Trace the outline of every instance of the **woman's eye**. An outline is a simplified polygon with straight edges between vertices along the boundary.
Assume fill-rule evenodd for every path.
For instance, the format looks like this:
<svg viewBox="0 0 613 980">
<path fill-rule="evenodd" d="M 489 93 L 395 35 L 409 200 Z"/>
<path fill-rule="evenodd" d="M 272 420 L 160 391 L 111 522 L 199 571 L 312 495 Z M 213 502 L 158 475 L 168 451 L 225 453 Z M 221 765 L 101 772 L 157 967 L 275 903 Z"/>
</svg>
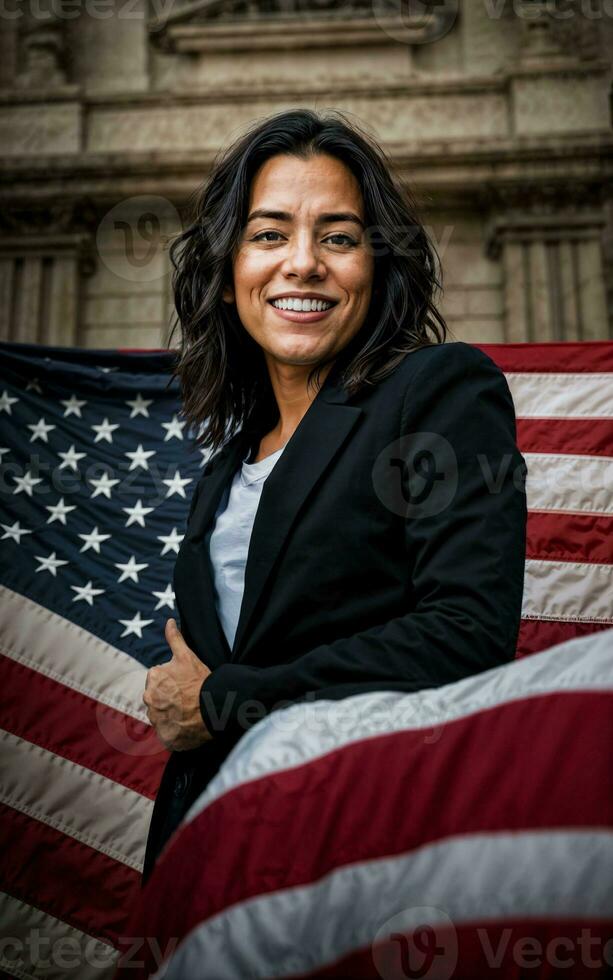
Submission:
<svg viewBox="0 0 613 980">
<path fill-rule="evenodd" d="M 255 241 L 264 240 L 263 236 L 270 235 L 278 235 L 281 233 L 274 231 L 265 231 L 256 235 L 252 240 Z"/>
<path fill-rule="evenodd" d="M 349 235 L 342 233 L 337 233 L 330 236 L 325 240 L 329 242 L 333 239 L 342 239 L 342 242 L 336 242 L 333 244 L 338 244 L 351 246 L 355 246 L 357 243 Z M 259 233 L 253 237 L 252 241 L 274 241 L 275 239 L 266 238 L 265 236 L 278 236 L 281 234 L 276 231 L 265 231 Z"/>
<path fill-rule="evenodd" d="M 337 233 L 328 237 L 327 241 L 333 238 L 339 238 L 344 239 L 344 242 L 341 242 L 341 244 L 347 244 L 345 245 L 355 246 L 357 243 L 349 236 L 343 233 Z"/>
</svg>

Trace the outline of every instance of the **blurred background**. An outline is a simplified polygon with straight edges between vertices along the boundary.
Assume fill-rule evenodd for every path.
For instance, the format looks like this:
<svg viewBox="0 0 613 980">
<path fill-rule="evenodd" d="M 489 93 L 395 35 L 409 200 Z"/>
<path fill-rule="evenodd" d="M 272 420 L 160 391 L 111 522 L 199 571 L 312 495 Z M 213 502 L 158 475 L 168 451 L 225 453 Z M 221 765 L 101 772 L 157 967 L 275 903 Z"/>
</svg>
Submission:
<svg viewBox="0 0 613 980">
<path fill-rule="evenodd" d="M 607 339 L 613 336 L 613 146 L 612 117 L 613 0 L 412 0 L 44 0 L 2 0 L 0 7 L 0 339 L 91 348 L 167 346 L 173 312 L 167 239 L 185 223 L 189 198 L 205 178 L 215 154 L 248 125 L 272 112 L 296 106 L 341 109 L 380 141 L 420 204 L 423 218 L 441 258 L 444 290 L 439 303 L 455 340 L 497 342 Z"/>
</svg>

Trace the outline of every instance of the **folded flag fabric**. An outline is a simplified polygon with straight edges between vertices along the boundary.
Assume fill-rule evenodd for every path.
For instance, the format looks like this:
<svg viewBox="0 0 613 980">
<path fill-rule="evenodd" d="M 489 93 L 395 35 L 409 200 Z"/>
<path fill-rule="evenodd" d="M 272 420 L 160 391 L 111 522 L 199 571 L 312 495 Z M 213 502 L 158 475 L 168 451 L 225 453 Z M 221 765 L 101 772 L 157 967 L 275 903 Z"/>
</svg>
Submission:
<svg viewBox="0 0 613 980">
<path fill-rule="evenodd" d="M 312 977 L 451 977 L 466 980 L 493 975 L 518 977 L 517 945 L 527 938 L 549 950 L 540 966 L 533 955 L 531 976 L 545 977 L 566 958 L 572 977 L 605 976 L 613 946 L 613 784 L 610 747 L 613 743 L 613 629 L 578 639 L 449 685 L 412 694 L 376 693 L 291 707 L 270 715 L 244 735 L 169 842 L 144 889 L 128 935 L 140 938 L 125 948 L 117 978 L 181 980 Z M 591 938 L 591 973 L 578 941 L 583 932 Z"/>
<path fill-rule="evenodd" d="M 0 949 L 0 966 L 9 976 L 86 979 L 111 977 L 137 896 L 149 818 L 167 754 L 151 731 L 141 700 L 146 668 L 170 658 L 163 634 L 165 620 L 174 614 L 172 573 L 192 494 L 208 454 L 197 450 L 182 418 L 178 387 L 169 383 L 172 352 L 90 351 L 0 343 L 0 663 L 2 667 L 2 840 L 4 859 L 0 885 L 1 916 L 8 942 Z M 569 639 L 597 634 L 613 626 L 611 532 L 613 513 L 613 343 L 480 346 L 506 373 L 516 406 L 518 443 L 528 465 L 529 526 L 523 615 L 517 654 L 521 658 Z M 500 766 L 515 765 L 508 751 Z"/>
</svg>

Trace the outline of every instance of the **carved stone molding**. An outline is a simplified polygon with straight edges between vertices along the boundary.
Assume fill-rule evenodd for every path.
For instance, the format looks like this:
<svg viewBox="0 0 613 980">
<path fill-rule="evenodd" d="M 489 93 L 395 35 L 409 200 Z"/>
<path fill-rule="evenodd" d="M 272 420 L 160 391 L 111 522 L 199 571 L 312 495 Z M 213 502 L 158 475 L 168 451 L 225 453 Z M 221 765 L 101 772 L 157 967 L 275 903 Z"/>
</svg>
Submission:
<svg viewBox="0 0 613 980">
<path fill-rule="evenodd" d="M 39 21 L 27 16 L 25 23 L 19 27 L 18 37 L 21 68 L 15 79 L 16 87 L 37 89 L 42 87 L 46 89 L 66 86 L 68 79 L 68 62 L 69 54 L 65 32 L 65 23 L 54 13 L 48 12 L 47 16 Z"/>
<path fill-rule="evenodd" d="M 5 203 L 0 212 L 0 337 L 14 341 L 57 344 L 69 346 L 77 342 L 82 277 L 91 275 L 96 269 L 95 230 L 97 218 L 93 204 L 87 197 L 47 204 Z"/>
<path fill-rule="evenodd" d="M 537 67 L 548 60 L 563 57 L 588 60 L 600 57 L 603 53 L 600 42 L 602 32 L 601 28 L 603 21 L 612 15 L 607 7 L 608 0 L 590 0 L 589 5 L 583 0 L 565 0 L 564 4 L 553 3 L 549 0 L 515 0 L 511 7 L 521 26 L 521 45 L 520 62 Z"/>
<path fill-rule="evenodd" d="M 564 234 L 582 235 L 586 229 L 592 229 L 591 234 L 605 224 L 604 208 L 606 197 L 605 187 L 602 181 L 583 182 L 579 180 L 571 182 L 525 184 L 527 183 L 499 184 L 487 186 L 482 198 L 492 215 L 486 233 L 486 250 L 489 257 L 497 259 L 500 255 L 502 239 L 513 235 L 527 239 L 534 235 L 546 237 L 559 237 L 560 228 L 565 228 Z"/>
<path fill-rule="evenodd" d="M 504 338 L 506 342 L 594 340 L 608 335 L 608 317 L 602 243 L 603 230 L 607 224 L 601 185 L 579 184 L 564 187 L 547 185 L 531 188 L 520 197 L 518 189 L 497 188 L 490 197 L 497 203 L 485 232 L 486 255 L 501 262 L 503 278 L 504 316 Z"/>
<path fill-rule="evenodd" d="M 93 200 L 88 197 L 81 197 L 37 204 L 31 201 L 12 203 L 4 199 L 0 211 L 0 236 L 14 235 L 24 239 L 45 237 L 52 238 L 66 234 L 75 233 L 90 235 L 94 232 L 98 222 L 98 212 Z"/>
<path fill-rule="evenodd" d="M 166 51 L 193 54 L 214 51 L 246 51 L 275 49 L 282 43 L 283 50 L 377 44 L 420 44 L 436 40 L 452 30 L 458 15 L 458 0 L 440 0 L 435 4 L 417 0 L 402 17 L 390 13 L 390 5 L 382 0 L 281 0 L 190 0 L 168 14 L 151 18 L 148 23 L 149 36 L 157 46 Z"/>
</svg>

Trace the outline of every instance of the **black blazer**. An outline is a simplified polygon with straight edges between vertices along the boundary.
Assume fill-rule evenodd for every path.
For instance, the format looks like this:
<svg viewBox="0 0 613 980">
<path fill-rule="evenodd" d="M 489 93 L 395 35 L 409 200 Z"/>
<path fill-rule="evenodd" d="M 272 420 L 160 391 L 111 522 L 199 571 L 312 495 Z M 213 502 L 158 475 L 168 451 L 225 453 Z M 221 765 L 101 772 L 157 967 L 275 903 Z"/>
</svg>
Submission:
<svg viewBox="0 0 613 980">
<path fill-rule="evenodd" d="M 485 352 L 459 341 L 412 351 L 387 378 L 350 398 L 337 383 L 337 361 L 264 484 L 250 542 L 241 611 L 233 649 L 229 648 L 217 615 L 208 543 L 217 506 L 249 446 L 259 442 L 250 429 L 239 432 L 209 461 L 194 493 L 187 529 L 175 564 L 174 587 L 181 628 L 187 643 L 212 670 L 201 690 L 201 711 L 214 739 L 196 750 L 171 753 L 155 803 L 143 874 L 146 881 L 157 854 L 197 795 L 203 790 L 241 734 L 262 716 L 289 701 L 339 698 L 374 690 L 412 691 L 443 685 L 513 659 L 522 605 L 526 528 L 525 460 L 517 448 L 514 407 L 504 374 Z"/>
</svg>

